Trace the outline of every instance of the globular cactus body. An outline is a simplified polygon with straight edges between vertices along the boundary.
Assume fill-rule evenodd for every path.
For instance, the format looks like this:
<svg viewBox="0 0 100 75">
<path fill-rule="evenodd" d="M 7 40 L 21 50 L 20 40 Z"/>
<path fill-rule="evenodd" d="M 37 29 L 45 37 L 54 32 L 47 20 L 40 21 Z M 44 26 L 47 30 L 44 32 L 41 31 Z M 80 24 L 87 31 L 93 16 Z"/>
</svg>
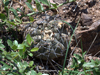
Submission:
<svg viewBox="0 0 100 75">
<path fill-rule="evenodd" d="M 52 20 L 47 23 L 46 21 L 38 22 L 37 21 L 35 22 L 31 25 L 25 29 L 24 34 L 24 40 L 26 36 L 28 33 L 29 33 L 33 39 L 34 40 L 34 44 L 33 47 L 38 47 L 39 49 L 38 51 L 33 53 L 34 56 L 42 59 L 47 60 L 48 58 L 50 59 L 54 59 L 60 57 L 64 55 L 67 49 L 68 43 L 68 37 L 67 32 L 68 34 L 66 27 L 67 27 L 62 21 L 58 20 Z"/>
</svg>

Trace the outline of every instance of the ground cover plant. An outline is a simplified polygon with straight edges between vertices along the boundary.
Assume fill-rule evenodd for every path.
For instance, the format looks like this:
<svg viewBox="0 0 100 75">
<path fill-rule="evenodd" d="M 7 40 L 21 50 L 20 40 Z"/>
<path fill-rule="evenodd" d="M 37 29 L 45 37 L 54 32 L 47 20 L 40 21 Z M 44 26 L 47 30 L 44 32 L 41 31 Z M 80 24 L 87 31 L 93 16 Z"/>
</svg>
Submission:
<svg viewBox="0 0 100 75">
<path fill-rule="evenodd" d="M 48 75 L 50 74 L 40 73 L 42 72 L 37 73 L 34 69 L 36 66 L 35 64 L 34 66 L 34 61 L 32 60 L 27 61 L 27 58 L 32 57 L 33 57 L 33 53 L 32 52 L 38 51 L 39 48 L 34 48 L 30 47 L 34 44 L 34 38 L 33 40 L 29 34 L 28 34 L 26 38 L 22 43 L 18 43 L 18 40 L 15 40 L 13 41 L 9 39 L 7 39 L 7 44 L 10 48 L 10 49 L 8 52 L 6 49 L 6 45 L 3 44 L 4 40 L 2 39 L 0 39 L 0 70 L 0 74 L 3 75 Z M 12 28 L 18 30 L 18 25 L 23 24 L 32 23 L 34 20 L 33 16 L 32 18 L 31 16 L 35 14 L 44 12 L 48 10 L 54 9 L 57 10 L 57 8 L 67 3 L 75 1 L 76 0 L 68 0 L 64 3 L 58 5 L 56 4 L 50 3 L 49 1 L 45 0 L 35 0 L 36 6 L 36 8 L 33 8 L 31 4 L 31 0 L 26 0 L 28 1 L 24 3 L 28 6 L 27 7 L 31 10 L 31 13 L 28 13 L 26 14 L 22 12 L 26 10 L 23 7 L 23 11 L 19 8 L 15 9 L 9 6 L 10 2 L 9 0 L 2 0 L 2 6 L 1 10 L 3 10 L 0 14 L 0 26 L 2 31 L 4 27 L 5 28 L 7 33 L 9 33 L 9 30 Z M 64 21 L 66 23 L 71 27 L 73 32 L 70 39 L 68 47 L 66 51 L 65 60 L 64 58 L 63 68 L 60 69 L 59 74 L 60 75 L 91 75 L 91 74 L 95 75 L 99 75 L 100 73 L 100 61 L 98 60 L 91 60 L 88 62 L 86 62 L 84 58 L 86 53 L 87 52 L 82 52 L 82 56 L 81 56 L 77 54 L 73 54 L 72 60 L 72 64 L 69 69 L 65 66 L 66 62 L 66 60 L 69 48 L 71 41 L 72 38 L 77 27 L 79 22 L 77 24 L 74 30 L 71 25 L 68 23 Z M 14 19 L 12 20 L 9 19 L 9 16 L 11 12 L 13 13 L 14 17 Z M 25 22 L 23 22 L 22 18 L 24 17 L 28 17 L 29 19 L 29 21 Z M 43 4 L 47 6 L 48 8 L 49 9 L 44 9 Z M 21 16 L 18 15 L 18 10 L 21 14 Z M 3 12 L 4 10 L 4 14 Z"/>
</svg>

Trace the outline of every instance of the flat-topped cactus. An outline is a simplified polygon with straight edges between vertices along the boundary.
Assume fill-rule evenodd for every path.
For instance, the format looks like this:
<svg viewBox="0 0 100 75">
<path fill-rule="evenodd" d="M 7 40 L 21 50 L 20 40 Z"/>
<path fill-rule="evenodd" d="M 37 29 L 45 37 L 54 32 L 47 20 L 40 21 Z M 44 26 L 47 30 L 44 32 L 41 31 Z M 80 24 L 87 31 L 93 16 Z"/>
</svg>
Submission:
<svg viewBox="0 0 100 75">
<path fill-rule="evenodd" d="M 67 25 L 62 22 L 63 21 L 57 20 L 52 20 L 48 22 L 44 20 L 45 21 L 38 21 L 40 20 L 36 21 L 31 25 L 25 29 L 24 34 L 24 40 L 26 36 L 28 33 L 29 33 L 33 39 L 34 41 L 34 46 L 32 47 L 37 47 L 40 49 L 36 52 L 34 52 L 34 56 L 39 58 L 47 60 L 48 58 L 51 59 L 57 58 L 63 56 L 65 53 L 67 49 L 68 41 L 68 37 L 67 32 L 68 34 L 67 29 Z"/>
</svg>

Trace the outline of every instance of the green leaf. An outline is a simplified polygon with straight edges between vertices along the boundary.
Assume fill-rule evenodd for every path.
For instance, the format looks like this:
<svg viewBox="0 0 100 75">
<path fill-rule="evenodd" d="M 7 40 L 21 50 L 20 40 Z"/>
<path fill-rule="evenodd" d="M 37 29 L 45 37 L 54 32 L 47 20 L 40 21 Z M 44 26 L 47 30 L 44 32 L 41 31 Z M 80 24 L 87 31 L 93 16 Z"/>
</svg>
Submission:
<svg viewBox="0 0 100 75">
<path fill-rule="evenodd" d="M 11 59 L 15 60 L 13 61 L 18 60 L 15 62 L 21 61 L 21 57 L 20 57 L 18 52 L 13 52 L 15 51 L 11 52 L 10 55 L 13 57 Z"/>
<path fill-rule="evenodd" d="M 50 6 L 48 0 L 39 0 L 39 1 L 48 6 Z"/>
<path fill-rule="evenodd" d="M 8 0 L 5 2 L 5 6 L 8 6 L 9 2 L 10 4 L 9 0 Z"/>
<path fill-rule="evenodd" d="M 0 39 L 0 43 L 2 43 L 2 39 Z"/>
<path fill-rule="evenodd" d="M 32 9 L 30 10 L 34 11 L 31 4 L 29 2 L 25 2 L 29 9 Z"/>
<path fill-rule="evenodd" d="M 27 42 L 28 41 L 23 41 L 23 43 L 25 46 L 26 47 L 30 47 Z"/>
<path fill-rule="evenodd" d="M 31 57 L 33 57 L 33 53 L 29 53 L 27 54 Z"/>
<path fill-rule="evenodd" d="M 81 56 L 77 54 L 74 54 L 75 58 L 77 58 L 77 60 L 79 64 L 83 61 Z"/>
<path fill-rule="evenodd" d="M 6 74 L 9 75 L 13 75 L 11 72 L 10 74 Z"/>
<path fill-rule="evenodd" d="M 33 23 L 34 19 L 33 17 L 29 17 L 30 21 L 32 21 Z"/>
<path fill-rule="evenodd" d="M 2 44 L 0 44 L 0 48 L 4 48 L 6 47 Z"/>
<path fill-rule="evenodd" d="M 37 0 L 35 0 L 36 3 L 41 3 Z"/>
<path fill-rule="evenodd" d="M 31 51 L 32 52 L 38 51 L 40 49 L 38 48 L 32 48 Z"/>
<path fill-rule="evenodd" d="M 19 18 L 15 18 L 16 21 L 20 23 L 21 23 L 21 19 Z"/>
<path fill-rule="evenodd" d="M 85 62 L 83 65 L 83 67 L 87 68 L 91 68 L 95 67 L 95 63 L 91 62 Z"/>
<path fill-rule="evenodd" d="M 77 60 L 74 56 L 72 59 L 73 62 L 72 63 L 71 68 L 74 68 L 78 65 Z"/>
<path fill-rule="evenodd" d="M 3 68 L 2 66 L 1 70 L 5 70 L 9 69 L 13 70 L 11 66 L 7 65 L 5 62 L 1 61 L 0 62 L 1 63 L 3 64 Z"/>
<path fill-rule="evenodd" d="M 83 54 L 82 52 L 82 56 L 84 57 L 86 53 L 86 50 Z"/>
<path fill-rule="evenodd" d="M 43 75 L 40 71 L 37 75 Z M 47 75 L 49 75 L 48 73 Z"/>
<path fill-rule="evenodd" d="M 8 21 L 7 20 L 8 23 L 15 26 L 16 24 L 14 22 Z"/>
<path fill-rule="evenodd" d="M 8 53 L 7 51 L 3 51 L 3 53 L 2 54 L 6 56 Z"/>
<path fill-rule="evenodd" d="M 20 12 L 21 12 L 23 11 L 19 8 L 16 9 Z"/>
<path fill-rule="evenodd" d="M 7 40 L 7 44 L 12 48 L 13 44 L 11 40 Z"/>
<path fill-rule="evenodd" d="M 13 12 L 13 14 L 17 17 L 18 16 L 17 12 L 14 8 L 10 8 L 12 9 L 8 9 Z"/>
<path fill-rule="evenodd" d="M 19 47 L 17 49 L 19 48 L 19 52 L 18 53 L 20 54 L 21 58 L 25 58 L 26 54 L 25 56 L 26 49 L 25 45 L 21 44 L 19 44 Z"/>
<path fill-rule="evenodd" d="M 5 9 L 8 17 L 9 11 L 9 10 L 7 6 L 4 7 Z"/>
<path fill-rule="evenodd" d="M 26 0 L 30 3 L 33 1 L 31 0 Z"/>
<path fill-rule="evenodd" d="M 28 66 L 27 62 L 25 61 L 23 62 L 17 62 L 17 66 L 18 66 L 20 74 L 21 73 L 25 72 L 24 71 Z"/>
<path fill-rule="evenodd" d="M 1 20 L 5 20 L 6 18 L 5 14 L 0 13 L 0 18 Z"/>
<path fill-rule="evenodd" d="M 14 44 L 11 48 L 14 50 L 17 50 L 17 46 L 15 45 Z"/>
<path fill-rule="evenodd" d="M 30 44 L 34 41 L 33 40 L 29 34 L 27 34 L 26 39 L 29 45 L 32 45 Z"/>
<path fill-rule="evenodd" d="M 19 51 L 19 55 L 20 55 L 22 59 L 24 55 L 24 54 L 23 50 L 20 49 Z"/>
<path fill-rule="evenodd" d="M 43 7 L 40 3 L 36 3 L 36 8 L 37 6 L 38 11 L 43 11 Z"/>
<path fill-rule="evenodd" d="M 29 64 L 30 67 L 32 67 L 34 63 L 32 60 Z"/>
<path fill-rule="evenodd" d="M 32 70 L 27 73 L 25 74 L 28 75 L 37 75 L 36 71 Z"/>
<path fill-rule="evenodd" d="M 77 0 L 69 0 L 69 2 L 73 2 Z"/>
<path fill-rule="evenodd" d="M 56 9 L 57 9 L 57 4 L 53 4 L 52 2 L 53 7 Z"/>
<path fill-rule="evenodd" d="M 23 44 L 18 44 L 17 49 L 24 49 L 25 45 Z"/>
<path fill-rule="evenodd" d="M 18 46 L 18 41 L 16 40 L 14 40 L 13 45 Z"/>
</svg>

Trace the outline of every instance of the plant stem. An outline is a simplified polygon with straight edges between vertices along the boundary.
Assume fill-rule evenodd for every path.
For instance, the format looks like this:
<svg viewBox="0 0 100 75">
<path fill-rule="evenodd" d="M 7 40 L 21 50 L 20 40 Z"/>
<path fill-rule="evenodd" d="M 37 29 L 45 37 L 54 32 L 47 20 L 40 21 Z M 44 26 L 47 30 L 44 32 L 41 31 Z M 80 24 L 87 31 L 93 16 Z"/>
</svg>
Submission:
<svg viewBox="0 0 100 75">
<path fill-rule="evenodd" d="M 64 74 L 64 69 L 65 65 L 68 52 L 71 41 L 72 38 L 74 33 L 75 33 L 75 31 L 79 23 L 80 19 L 79 18 L 77 25 L 76 26 L 70 39 L 69 42 L 66 53 L 63 66 L 62 73 L 62 75 Z"/>
</svg>

